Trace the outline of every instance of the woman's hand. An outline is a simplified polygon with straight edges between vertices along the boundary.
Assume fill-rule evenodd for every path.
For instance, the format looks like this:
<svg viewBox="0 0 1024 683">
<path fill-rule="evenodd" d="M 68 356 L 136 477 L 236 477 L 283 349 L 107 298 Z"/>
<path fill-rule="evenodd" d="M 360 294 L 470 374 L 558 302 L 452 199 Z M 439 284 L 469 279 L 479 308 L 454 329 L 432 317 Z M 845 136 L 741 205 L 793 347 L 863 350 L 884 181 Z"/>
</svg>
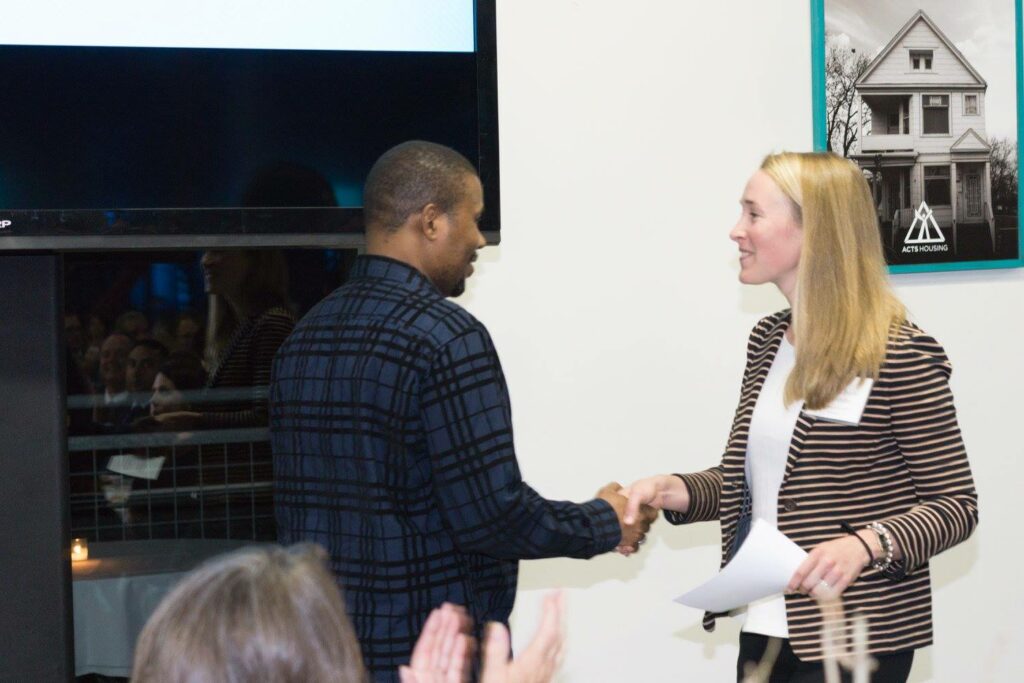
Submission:
<svg viewBox="0 0 1024 683">
<path fill-rule="evenodd" d="M 859 576 L 871 562 L 863 544 L 851 535 L 843 536 L 817 545 L 794 573 L 787 587 L 787 592 L 799 592 L 821 599 L 834 599 L 839 597 Z"/>
<path fill-rule="evenodd" d="M 620 490 L 619 494 L 628 499 L 624 520 L 628 525 L 648 510 L 661 510 L 666 509 L 681 512 L 688 511 L 690 502 L 688 487 L 679 477 L 672 475 L 658 475 L 639 480 Z M 627 557 L 637 549 L 626 545 L 621 545 L 616 550 Z"/>
<path fill-rule="evenodd" d="M 468 634 L 471 624 L 471 620 L 463 607 L 445 602 L 440 608 L 434 609 L 426 621 L 412 653 L 410 664 L 399 669 L 401 683 L 464 683 L 469 680 L 470 662 L 474 648 L 473 638 Z"/>
<path fill-rule="evenodd" d="M 506 627 L 499 623 L 489 623 L 483 651 L 480 683 L 547 683 L 551 681 L 561 662 L 561 655 L 564 639 L 562 631 L 561 620 L 564 609 L 564 598 L 560 591 L 545 597 L 540 626 L 533 640 L 514 660 L 509 660 L 511 646 L 509 633 Z"/>
</svg>

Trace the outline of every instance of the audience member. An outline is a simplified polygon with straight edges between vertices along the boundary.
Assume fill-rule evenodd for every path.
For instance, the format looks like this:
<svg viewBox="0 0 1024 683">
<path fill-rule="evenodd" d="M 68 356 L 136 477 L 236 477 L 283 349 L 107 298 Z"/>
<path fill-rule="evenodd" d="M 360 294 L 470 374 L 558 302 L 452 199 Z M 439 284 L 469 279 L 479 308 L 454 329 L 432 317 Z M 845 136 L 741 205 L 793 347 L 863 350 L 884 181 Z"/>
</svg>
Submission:
<svg viewBox="0 0 1024 683">
<path fill-rule="evenodd" d="M 129 407 L 122 421 L 118 426 L 128 428 L 133 420 L 150 415 L 150 393 L 153 389 L 155 379 L 159 368 L 168 356 L 168 349 L 161 343 L 153 339 L 143 339 L 136 342 L 128 354 L 125 368 L 126 387 L 129 394 Z"/>
<path fill-rule="evenodd" d="M 65 344 L 71 354 L 79 365 L 83 361 L 86 343 L 85 331 L 80 316 L 74 312 L 66 312 L 64 317 L 65 331 Z"/>
<path fill-rule="evenodd" d="M 139 311 L 135 310 L 130 310 L 121 314 L 115 321 L 115 330 L 127 336 L 136 341 L 149 337 L 149 322 L 147 317 Z"/>
<path fill-rule="evenodd" d="M 121 422 L 128 409 L 128 394 L 126 382 L 127 357 L 132 345 L 132 340 L 122 333 L 116 332 L 108 336 L 103 342 L 100 348 L 99 359 L 100 386 L 98 390 L 99 396 L 94 414 L 94 421 L 101 425 L 109 426 Z"/>
<path fill-rule="evenodd" d="M 233 683 L 364 683 L 367 679 L 358 644 L 340 592 L 327 565 L 326 551 L 314 544 L 300 544 L 285 548 L 278 546 L 253 546 L 214 559 L 190 573 L 165 597 L 146 624 L 136 644 L 131 680 L 135 683 L 189 683 L 229 681 Z M 399 672 L 403 683 L 467 683 L 471 674 L 475 643 L 468 633 L 472 626 L 465 609 L 446 603 L 432 611 L 413 650 L 411 662 Z M 501 624 L 491 624 L 483 651 L 480 683 L 549 683 L 558 666 L 563 640 L 560 624 L 564 601 L 558 593 L 545 599 L 540 629 L 519 658 L 511 661 L 508 632 Z"/>
<path fill-rule="evenodd" d="M 204 342 L 203 333 L 204 326 L 202 316 L 196 311 L 189 309 L 180 312 L 175 319 L 172 330 L 175 351 L 191 351 L 202 355 Z"/>
<path fill-rule="evenodd" d="M 86 375 L 95 387 L 100 382 L 99 371 L 99 359 L 101 347 L 107 336 L 107 325 L 99 315 L 93 313 L 88 316 L 85 334 L 86 339 L 81 362 L 82 368 Z"/>
<path fill-rule="evenodd" d="M 192 402 L 185 398 L 185 392 L 198 391 L 206 385 L 207 375 L 199 356 L 189 351 L 177 351 L 170 354 L 160 367 L 152 384 L 153 393 L 149 404 L 151 416 L 178 411 L 192 411 Z"/>
<path fill-rule="evenodd" d="M 135 683 L 185 683 L 229 681 L 233 683 L 314 683 L 318 682 L 361 683 L 365 680 L 359 647 L 334 580 L 324 563 L 324 553 L 317 546 L 307 545 L 285 549 L 278 547 L 253 547 L 218 558 L 193 571 L 162 601 L 147 623 L 137 641 L 131 680 Z"/>
</svg>

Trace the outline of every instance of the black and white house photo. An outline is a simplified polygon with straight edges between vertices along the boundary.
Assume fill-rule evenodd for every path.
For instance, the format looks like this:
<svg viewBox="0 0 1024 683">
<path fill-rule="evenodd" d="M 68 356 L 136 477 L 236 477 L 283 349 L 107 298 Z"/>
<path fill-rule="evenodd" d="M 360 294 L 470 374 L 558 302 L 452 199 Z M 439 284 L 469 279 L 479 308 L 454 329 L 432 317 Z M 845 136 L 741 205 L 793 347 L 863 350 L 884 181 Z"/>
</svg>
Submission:
<svg viewBox="0 0 1024 683">
<path fill-rule="evenodd" d="M 872 189 L 888 263 L 896 265 L 1018 260 L 1018 98 L 1016 68 L 1015 0 L 982 0 L 966 3 L 956 0 L 825 0 L 825 122 L 828 148 L 860 165 Z"/>
</svg>

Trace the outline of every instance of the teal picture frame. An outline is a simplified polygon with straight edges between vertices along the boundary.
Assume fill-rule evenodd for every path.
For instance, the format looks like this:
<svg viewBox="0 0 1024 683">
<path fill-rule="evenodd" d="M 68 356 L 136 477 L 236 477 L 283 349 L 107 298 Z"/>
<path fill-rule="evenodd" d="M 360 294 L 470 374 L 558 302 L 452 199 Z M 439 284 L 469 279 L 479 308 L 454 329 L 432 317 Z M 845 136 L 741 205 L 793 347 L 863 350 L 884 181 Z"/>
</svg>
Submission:
<svg viewBox="0 0 1024 683">
<path fill-rule="evenodd" d="M 889 270 L 892 274 L 1001 269 L 1024 267 L 1024 227 L 1019 224 L 1020 217 L 1024 215 L 1024 193 L 1020 192 L 1022 164 L 1021 159 L 1021 142 L 1024 138 L 1024 118 L 1021 113 L 1024 108 L 1024 35 L 1022 31 L 1022 0 L 1014 0 L 1016 48 L 1015 52 L 1016 98 L 1018 203 L 1017 259 L 958 261 L 931 263 L 890 265 Z M 813 143 L 815 151 L 825 151 L 828 147 L 826 109 L 826 29 L 825 0 L 810 0 L 811 34 L 811 52 L 813 119 Z"/>
</svg>

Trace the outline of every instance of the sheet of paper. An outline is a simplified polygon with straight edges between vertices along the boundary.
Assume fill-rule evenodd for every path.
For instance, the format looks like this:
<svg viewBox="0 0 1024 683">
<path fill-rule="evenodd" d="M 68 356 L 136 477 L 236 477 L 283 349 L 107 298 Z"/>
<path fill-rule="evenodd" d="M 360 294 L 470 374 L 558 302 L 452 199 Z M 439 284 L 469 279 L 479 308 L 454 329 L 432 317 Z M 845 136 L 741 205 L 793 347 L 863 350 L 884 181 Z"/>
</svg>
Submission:
<svg viewBox="0 0 1024 683">
<path fill-rule="evenodd" d="M 855 425 L 859 424 L 873 385 L 873 379 L 856 378 L 828 405 L 819 410 L 802 410 L 806 414 L 826 420 L 844 424 Z"/>
<path fill-rule="evenodd" d="M 123 475 L 151 480 L 157 480 L 165 458 L 161 456 L 145 458 L 130 454 L 113 455 L 107 465 L 108 470 Z"/>
<path fill-rule="evenodd" d="M 724 612 L 746 605 L 755 600 L 782 593 L 796 569 L 808 554 L 772 525 L 758 518 L 752 525 L 749 534 L 734 557 L 716 577 L 675 599 L 679 603 L 704 610 L 716 612 Z"/>
</svg>

